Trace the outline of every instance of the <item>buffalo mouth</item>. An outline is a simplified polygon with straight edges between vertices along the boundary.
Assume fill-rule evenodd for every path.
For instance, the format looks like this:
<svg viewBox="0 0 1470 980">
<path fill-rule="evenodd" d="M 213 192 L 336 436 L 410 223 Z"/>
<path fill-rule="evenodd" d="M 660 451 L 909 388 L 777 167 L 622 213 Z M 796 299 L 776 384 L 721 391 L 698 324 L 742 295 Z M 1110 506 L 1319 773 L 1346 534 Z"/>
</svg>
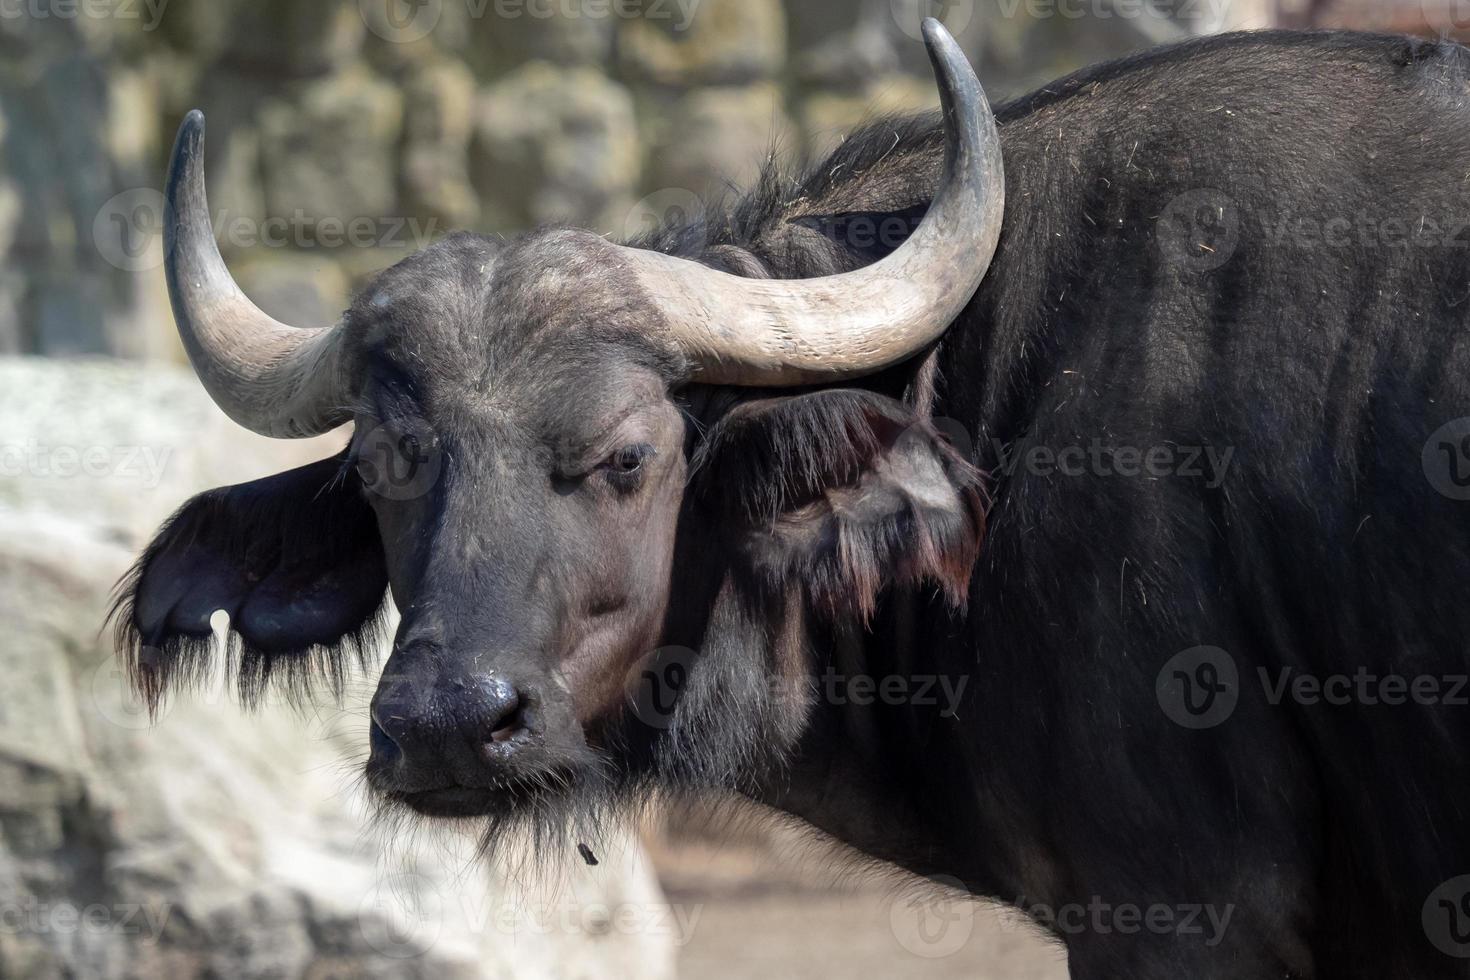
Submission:
<svg viewBox="0 0 1470 980">
<path fill-rule="evenodd" d="M 447 819 L 492 816 L 504 811 L 506 807 L 503 795 L 506 791 L 465 787 L 446 787 L 441 789 L 413 792 L 391 792 L 385 795 L 391 801 L 402 805 L 425 817 Z"/>
<path fill-rule="evenodd" d="M 546 765 L 533 767 L 518 766 L 514 772 L 502 771 L 491 776 L 481 785 L 466 785 L 448 782 L 430 787 L 404 786 L 395 779 L 370 764 L 367 773 L 367 786 L 379 801 L 393 807 L 402 807 L 422 817 L 443 819 L 488 818 L 510 818 L 572 792 L 578 783 L 577 772 L 579 767 L 573 764 L 551 764 L 549 760 Z"/>
</svg>

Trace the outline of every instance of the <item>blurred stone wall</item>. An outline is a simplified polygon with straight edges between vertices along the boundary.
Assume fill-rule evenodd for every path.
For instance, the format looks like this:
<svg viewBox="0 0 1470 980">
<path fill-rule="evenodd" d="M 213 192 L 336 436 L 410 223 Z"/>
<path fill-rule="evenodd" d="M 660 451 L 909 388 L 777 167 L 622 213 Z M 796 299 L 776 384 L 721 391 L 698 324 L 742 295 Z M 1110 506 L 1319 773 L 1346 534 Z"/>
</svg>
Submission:
<svg viewBox="0 0 1470 980">
<path fill-rule="evenodd" d="M 0 0 L 0 353 L 103 354 L 146 359 L 178 358 L 160 267 L 161 183 L 168 147 L 182 113 L 197 106 L 208 112 L 210 196 L 220 239 L 246 291 L 274 314 L 307 325 L 331 323 L 361 280 L 450 229 L 511 232 L 546 221 L 572 221 L 621 237 L 700 208 L 731 185 L 747 185 L 771 152 L 799 165 L 867 116 L 930 107 L 936 98 L 917 30 L 924 13 L 940 13 L 960 38 L 995 97 L 1016 93 L 1082 64 L 1180 33 L 1173 21 L 1127 8 L 1110 17 L 1113 0 Z M 1207 0 L 1217 10 L 1248 0 Z"/>
</svg>

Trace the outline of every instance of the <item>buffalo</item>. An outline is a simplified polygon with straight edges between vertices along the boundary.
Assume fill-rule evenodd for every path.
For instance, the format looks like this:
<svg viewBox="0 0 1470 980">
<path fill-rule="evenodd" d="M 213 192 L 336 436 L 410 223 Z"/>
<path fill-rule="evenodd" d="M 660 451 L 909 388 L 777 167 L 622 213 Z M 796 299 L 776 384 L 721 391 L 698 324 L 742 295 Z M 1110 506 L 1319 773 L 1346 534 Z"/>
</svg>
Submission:
<svg viewBox="0 0 1470 980">
<path fill-rule="evenodd" d="M 453 234 L 379 275 L 333 329 L 301 330 L 271 320 L 240 293 L 215 247 L 204 193 L 202 115 L 184 120 L 167 180 L 166 266 L 175 317 L 191 363 L 214 401 L 243 427 L 287 439 L 354 425 L 341 456 L 190 500 L 157 535 L 118 592 L 118 640 L 135 686 L 151 704 L 211 668 L 211 615 L 226 610 L 241 697 L 335 685 L 375 645 L 388 593 L 402 615 L 373 705 L 366 783 L 389 809 L 481 821 L 488 847 L 521 826 L 582 836 L 624 807 L 734 793 L 803 819 L 871 858 L 1018 906 L 1063 943 L 1077 979 L 1470 977 L 1470 712 L 1459 689 L 1470 670 L 1470 255 L 1470 52 L 1448 43 L 1345 33 L 1266 33 L 1201 39 L 1085 70 L 992 111 L 956 43 L 932 20 L 924 32 L 941 93 L 941 114 L 873 123 L 799 180 L 770 171 L 749 194 L 699 221 L 621 245 L 570 227 L 543 228 L 513 239 Z"/>
</svg>

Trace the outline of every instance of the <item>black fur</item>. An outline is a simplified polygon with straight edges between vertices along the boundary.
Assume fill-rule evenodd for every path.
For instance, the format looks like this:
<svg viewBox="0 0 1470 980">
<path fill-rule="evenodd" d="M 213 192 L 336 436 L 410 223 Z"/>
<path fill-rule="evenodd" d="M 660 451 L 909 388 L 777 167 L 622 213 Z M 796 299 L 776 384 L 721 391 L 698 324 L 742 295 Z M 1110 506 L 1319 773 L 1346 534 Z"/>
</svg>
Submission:
<svg viewBox="0 0 1470 980">
<path fill-rule="evenodd" d="M 333 694 L 341 692 L 348 662 L 364 668 L 382 641 L 386 586 L 382 547 L 355 473 L 345 469 L 343 459 L 331 459 L 249 484 L 208 491 L 185 504 L 168 522 L 118 586 L 111 617 L 127 673 L 152 713 L 168 690 L 204 681 L 213 666 L 214 638 L 209 619 L 218 609 L 229 613 L 228 670 L 235 677 L 242 703 L 256 705 L 275 678 L 296 701 L 308 696 L 314 683 L 324 682 Z"/>
</svg>

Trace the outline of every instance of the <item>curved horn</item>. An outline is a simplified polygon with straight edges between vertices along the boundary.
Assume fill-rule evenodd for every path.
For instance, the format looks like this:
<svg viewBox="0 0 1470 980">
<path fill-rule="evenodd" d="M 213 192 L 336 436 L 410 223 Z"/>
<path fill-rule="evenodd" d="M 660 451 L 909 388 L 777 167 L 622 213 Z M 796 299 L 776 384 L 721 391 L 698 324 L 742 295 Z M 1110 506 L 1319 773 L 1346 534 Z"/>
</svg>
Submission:
<svg viewBox="0 0 1470 980">
<path fill-rule="evenodd" d="M 203 158 L 205 119 L 197 109 L 186 116 L 175 142 L 165 194 L 165 267 L 171 303 L 182 342 L 195 371 L 214 402 L 235 422 L 260 434 L 280 438 L 297 438 L 320 434 L 350 420 L 351 379 L 339 328 L 297 329 L 278 322 L 260 310 L 243 294 L 223 262 L 214 235 L 206 196 Z"/>
<path fill-rule="evenodd" d="M 622 250 L 640 285 L 664 315 L 665 328 L 696 363 L 696 379 L 713 383 L 784 386 L 830 382 L 870 374 L 908 358 L 939 337 L 978 289 L 998 245 L 1004 211 L 1004 174 L 998 129 L 980 83 L 952 35 L 931 17 L 922 25 L 926 46 L 937 77 L 946 125 L 945 159 L 938 189 L 920 226 L 900 248 L 874 264 L 843 274 L 808 280 L 756 280 L 731 275 L 682 258 L 629 247 Z"/>
</svg>

